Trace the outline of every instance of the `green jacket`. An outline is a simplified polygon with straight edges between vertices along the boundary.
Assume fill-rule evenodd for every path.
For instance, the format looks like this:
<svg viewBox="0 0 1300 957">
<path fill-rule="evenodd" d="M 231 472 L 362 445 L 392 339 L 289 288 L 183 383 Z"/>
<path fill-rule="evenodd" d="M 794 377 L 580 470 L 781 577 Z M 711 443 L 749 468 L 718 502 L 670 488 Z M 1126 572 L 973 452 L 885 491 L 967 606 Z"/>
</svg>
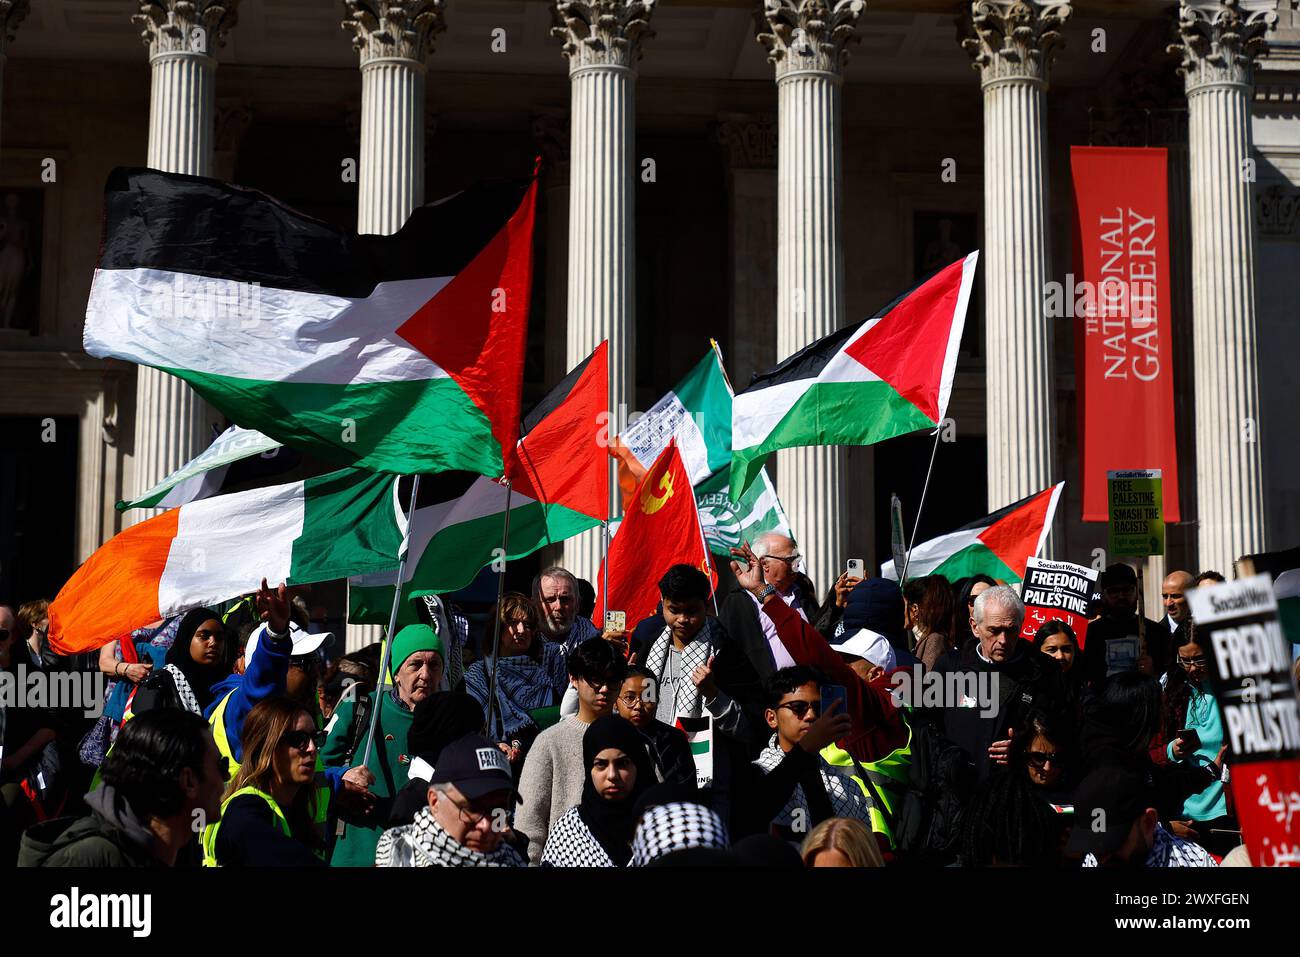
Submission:
<svg viewBox="0 0 1300 957">
<path fill-rule="evenodd" d="M 406 785 L 411 758 L 407 750 L 407 739 L 414 713 L 400 702 L 391 688 L 386 688 L 383 693 L 375 744 L 367 766 L 376 779 L 371 788 L 377 799 L 374 810 L 364 819 L 341 813 L 330 865 L 372 867 L 379 838 L 388 820 L 395 795 Z M 348 739 L 355 708 L 353 701 L 341 701 L 327 727 L 328 737 L 320 758 L 325 767 L 342 767 L 349 743 Z M 359 766 L 364 752 L 368 726 L 363 726 L 350 766 Z"/>
<path fill-rule="evenodd" d="M 106 785 L 85 797 L 92 814 L 79 818 L 65 817 L 43 822 L 28 829 L 22 836 L 17 865 L 25 867 L 145 867 L 162 866 L 149 850 L 155 843 L 154 835 L 117 796 L 113 788 Z"/>
</svg>

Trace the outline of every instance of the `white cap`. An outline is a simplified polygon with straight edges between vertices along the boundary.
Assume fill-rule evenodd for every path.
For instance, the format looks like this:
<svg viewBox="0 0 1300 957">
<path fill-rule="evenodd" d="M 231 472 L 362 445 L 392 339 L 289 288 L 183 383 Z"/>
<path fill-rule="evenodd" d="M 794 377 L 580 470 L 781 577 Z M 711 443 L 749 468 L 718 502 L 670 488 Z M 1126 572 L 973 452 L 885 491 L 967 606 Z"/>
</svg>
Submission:
<svg viewBox="0 0 1300 957">
<path fill-rule="evenodd" d="M 304 630 L 294 622 L 290 621 L 289 632 L 292 639 L 291 658 L 311 654 L 335 638 L 331 632 L 324 632 L 313 634 Z M 251 634 L 245 646 L 244 652 L 245 666 L 251 664 L 260 636 L 269 629 L 269 623 L 262 622 Z"/>
<path fill-rule="evenodd" d="M 831 648 L 838 652 L 865 659 L 889 671 L 897 667 L 896 653 L 893 647 L 885 636 L 863 627 L 851 635 L 843 636 L 838 644 L 831 644 Z"/>
</svg>

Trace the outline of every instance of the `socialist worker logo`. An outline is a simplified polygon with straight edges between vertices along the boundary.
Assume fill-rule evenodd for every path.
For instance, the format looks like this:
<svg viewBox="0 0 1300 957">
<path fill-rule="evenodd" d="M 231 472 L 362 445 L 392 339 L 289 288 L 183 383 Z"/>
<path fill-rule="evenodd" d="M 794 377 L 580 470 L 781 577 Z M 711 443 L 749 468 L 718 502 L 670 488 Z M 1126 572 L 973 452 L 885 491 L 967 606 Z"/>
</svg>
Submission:
<svg viewBox="0 0 1300 957">
<path fill-rule="evenodd" d="M 648 515 L 654 514 L 662 508 L 672 496 L 674 492 L 672 475 L 671 471 L 665 471 L 657 484 L 647 488 L 642 494 L 641 499 L 642 511 Z M 656 490 L 662 494 L 653 494 Z"/>
</svg>

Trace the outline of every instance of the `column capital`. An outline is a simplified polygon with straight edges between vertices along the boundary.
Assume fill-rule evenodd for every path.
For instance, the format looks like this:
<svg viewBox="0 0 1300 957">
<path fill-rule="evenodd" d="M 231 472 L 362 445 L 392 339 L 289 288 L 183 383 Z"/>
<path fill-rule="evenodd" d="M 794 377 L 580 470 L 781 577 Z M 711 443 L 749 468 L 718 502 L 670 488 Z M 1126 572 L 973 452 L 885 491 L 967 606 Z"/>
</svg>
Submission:
<svg viewBox="0 0 1300 957">
<path fill-rule="evenodd" d="M 641 41 L 654 36 L 648 22 L 659 0 L 557 0 L 551 14 L 555 22 L 550 34 L 563 40 L 562 53 L 570 62 L 570 72 L 589 66 L 617 66 L 631 69 L 641 55 Z"/>
<path fill-rule="evenodd" d="M 212 57 L 216 47 L 224 45 L 226 34 L 236 24 L 238 0 L 137 0 L 139 12 L 131 17 L 132 23 L 139 27 L 141 39 L 149 48 L 151 58 L 167 54 L 186 54 Z"/>
<path fill-rule="evenodd" d="M 1179 41 L 1168 46 L 1168 52 L 1182 57 L 1178 71 L 1184 78 L 1186 91 L 1190 94 L 1203 87 L 1226 84 L 1248 86 L 1252 85 L 1254 61 L 1267 47 L 1263 36 L 1277 24 L 1277 15 L 1271 9 L 1243 9 L 1241 0 L 1181 0 L 1178 25 Z"/>
<path fill-rule="evenodd" d="M 394 58 L 410 60 L 421 64 L 433 52 L 435 37 L 446 29 L 446 0 L 344 0 L 345 14 L 340 28 L 353 33 L 352 46 L 359 54 L 362 67 L 372 60 Z"/>
<path fill-rule="evenodd" d="M 1071 3 L 1052 0 L 973 0 L 969 18 L 961 16 L 958 20 L 962 46 L 973 59 L 973 67 L 979 70 L 984 85 L 1003 80 L 1029 80 L 1046 83 L 1052 55 L 1064 43 L 1059 29 L 1072 14 Z"/>
<path fill-rule="evenodd" d="M 777 164 L 778 124 L 774 114 L 753 114 L 723 113 L 718 116 L 717 133 L 719 143 L 727 149 L 730 169 L 775 169 Z"/>
<path fill-rule="evenodd" d="M 768 60 L 775 65 L 777 79 L 792 73 L 811 71 L 839 75 L 849 56 L 849 46 L 860 41 L 856 25 L 866 7 L 865 0 L 764 0 L 763 11 L 755 14 L 758 30 L 757 39 L 768 51 Z"/>
<path fill-rule="evenodd" d="M 7 53 L 8 44 L 15 39 L 17 27 L 30 11 L 30 0 L 0 0 L 0 58 Z"/>
</svg>

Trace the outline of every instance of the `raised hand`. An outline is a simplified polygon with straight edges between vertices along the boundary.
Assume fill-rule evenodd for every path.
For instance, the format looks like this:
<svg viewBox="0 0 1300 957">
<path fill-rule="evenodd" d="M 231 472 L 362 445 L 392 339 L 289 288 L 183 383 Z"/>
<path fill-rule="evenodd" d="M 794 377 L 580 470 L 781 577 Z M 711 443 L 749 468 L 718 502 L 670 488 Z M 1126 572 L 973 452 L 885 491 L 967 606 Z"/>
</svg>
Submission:
<svg viewBox="0 0 1300 957">
<path fill-rule="evenodd" d="M 800 747 L 812 754 L 817 754 L 828 745 L 849 735 L 852 729 L 852 719 L 850 715 L 841 711 L 842 700 L 834 699 L 824 714 L 820 714 L 810 726 L 798 743 Z"/>
<path fill-rule="evenodd" d="M 741 587 L 751 592 L 756 592 L 762 589 L 765 583 L 760 561 L 754 554 L 750 544 L 746 541 L 742 541 L 741 547 L 730 549 L 731 554 L 746 562 L 748 567 L 742 570 L 739 561 L 732 560 L 730 564 L 731 569 Z"/>
<path fill-rule="evenodd" d="M 268 624 L 273 633 L 283 635 L 288 629 L 290 618 L 290 597 L 286 584 L 282 582 L 275 591 L 269 587 L 267 580 L 263 578 L 255 599 L 256 607 L 260 615 L 260 619 Z"/>
</svg>

